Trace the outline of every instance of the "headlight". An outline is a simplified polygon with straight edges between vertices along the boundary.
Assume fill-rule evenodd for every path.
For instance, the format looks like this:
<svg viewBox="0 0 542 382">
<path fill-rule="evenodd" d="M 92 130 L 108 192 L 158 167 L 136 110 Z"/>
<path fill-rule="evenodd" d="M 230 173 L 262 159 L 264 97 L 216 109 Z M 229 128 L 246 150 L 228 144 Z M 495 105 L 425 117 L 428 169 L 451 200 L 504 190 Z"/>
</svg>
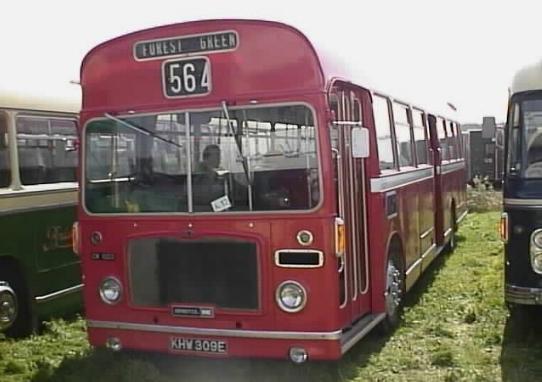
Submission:
<svg viewBox="0 0 542 382">
<path fill-rule="evenodd" d="M 281 309 L 285 311 L 290 313 L 297 312 L 303 309 L 306 303 L 306 292 L 302 285 L 297 282 L 293 281 L 285 281 L 278 286 L 276 293 L 276 299 L 278 304 Z"/>
<path fill-rule="evenodd" d="M 542 273 L 542 253 L 536 253 L 532 258 L 532 265 L 534 270 L 538 273 Z"/>
<path fill-rule="evenodd" d="M 533 232 L 532 237 L 532 242 L 540 249 L 542 249 L 542 230 L 537 230 Z"/>
<path fill-rule="evenodd" d="M 121 298 L 122 294 L 122 288 L 121 284 L 119 280 L 113 277 L 107 277 L 102 281 L 100 285 L 99 292 L 101 298 L 105 303 L 110 304 L 115 304 L 119 302 Z"/>
</svg>

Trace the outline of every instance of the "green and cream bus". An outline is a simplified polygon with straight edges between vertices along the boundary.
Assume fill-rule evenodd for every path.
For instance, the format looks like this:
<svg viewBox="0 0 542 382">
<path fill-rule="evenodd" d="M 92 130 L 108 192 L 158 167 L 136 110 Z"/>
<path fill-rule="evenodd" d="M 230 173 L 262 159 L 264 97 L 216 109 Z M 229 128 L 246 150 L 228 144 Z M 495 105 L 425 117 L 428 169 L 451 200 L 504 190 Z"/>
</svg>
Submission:
<svg viewBox="0 0 542 382">
<path fill-rule="evenodd" d="M 80 89 L 72 84 L 69 92 L 58 96 L 51 92 L 43 96 L 16 91 L 0 90 L 0 332 L 16 337 L 26 335 L 34 331 L 41 319 L 54 315 L 78 311 L 81 305 L 80 291 L 82 287 L 78 257 L 72 252 L 71 229 L 75 217 L 77 194 L 76 172 L 78 159 L 77 116 L 80 106 Z"/>
</svg>

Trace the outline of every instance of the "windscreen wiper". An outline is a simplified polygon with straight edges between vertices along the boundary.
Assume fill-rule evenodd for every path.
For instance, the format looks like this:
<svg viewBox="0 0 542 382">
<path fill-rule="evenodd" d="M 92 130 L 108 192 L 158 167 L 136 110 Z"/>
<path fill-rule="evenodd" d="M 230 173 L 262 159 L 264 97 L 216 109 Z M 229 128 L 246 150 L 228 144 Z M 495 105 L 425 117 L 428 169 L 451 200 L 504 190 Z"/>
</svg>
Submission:
<svg viewBox="0 0 542 382">
<path fill-rule="evenodd" d="M 133 124 L 133 122 L 128 122 L 122 119 L 111 115 L 107 113 L 103 113 L 105 117 L 114 121 L 126 127 L 136 131 L 140 133 L 154 138 L 161 141 L 172 145 L 179 148 L 183 148 L 183 145 L 170 140 L 163 137 L 143 127 Z"/>
<path fill-rule="evenodd" d="M 242 150 L 241 141 L 238 137 L 240 136 L 239 131 L 239 125 L 236 129 L 231 121 L 229 116 L 229 112 L 227 108 L 226 101 L 222 101 L 221 105 L 224 114 L 226 118 L 226 121 L 231 131 L 234 136 L 234 140 L 236 143 L 237 149 L 242 161 L 243 168 L 246 178 L 248 185 L 252 186 L 252 180 L 249 173 L 248 164 L 247 158 L 243 154 Z"/>
</svg>

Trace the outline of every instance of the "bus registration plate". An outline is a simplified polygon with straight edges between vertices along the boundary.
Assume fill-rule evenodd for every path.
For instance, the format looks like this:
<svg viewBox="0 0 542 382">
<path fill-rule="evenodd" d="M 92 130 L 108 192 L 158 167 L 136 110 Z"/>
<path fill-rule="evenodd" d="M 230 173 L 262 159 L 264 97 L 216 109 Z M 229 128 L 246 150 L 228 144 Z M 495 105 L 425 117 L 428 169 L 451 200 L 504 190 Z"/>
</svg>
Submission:
<svg viewBox="0 0 542 382">
<path fill-rule="evenodd" d="M 220 354 L 227 354 L 227 342 L 220 340 L 200 339 L 180 337 L 170 337 L 170 349 L 174 351 L 187 352 L 209 353 Z"/>
<path fill-rule="evenodd" d="M 209 60 L 205 57 L 198 57 L 200 58 L 179 59 L 164 61 L 162 68 L 162 76 L 164 93 L 167 98 L 186 97 L 196 95 L 203 95 L 211 92 L 211 82 L 210 65 Z"/>
</svg>

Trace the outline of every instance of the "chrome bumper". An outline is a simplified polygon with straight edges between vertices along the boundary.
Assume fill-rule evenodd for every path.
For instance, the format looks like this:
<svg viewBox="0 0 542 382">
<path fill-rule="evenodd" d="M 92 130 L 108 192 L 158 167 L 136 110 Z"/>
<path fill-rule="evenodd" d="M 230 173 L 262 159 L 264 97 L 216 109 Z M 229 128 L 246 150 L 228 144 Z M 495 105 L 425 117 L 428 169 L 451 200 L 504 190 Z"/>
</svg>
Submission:
<svg viewBox="0 0 542 382">
<path fill-rule="evenodd" d="M 505 301 L 508 302 L 527 305 L 542 305 L 542 288 L 532 288 L 520 287 L 508 284 L 506 284 L 505 291 Z"/>
</svg>

